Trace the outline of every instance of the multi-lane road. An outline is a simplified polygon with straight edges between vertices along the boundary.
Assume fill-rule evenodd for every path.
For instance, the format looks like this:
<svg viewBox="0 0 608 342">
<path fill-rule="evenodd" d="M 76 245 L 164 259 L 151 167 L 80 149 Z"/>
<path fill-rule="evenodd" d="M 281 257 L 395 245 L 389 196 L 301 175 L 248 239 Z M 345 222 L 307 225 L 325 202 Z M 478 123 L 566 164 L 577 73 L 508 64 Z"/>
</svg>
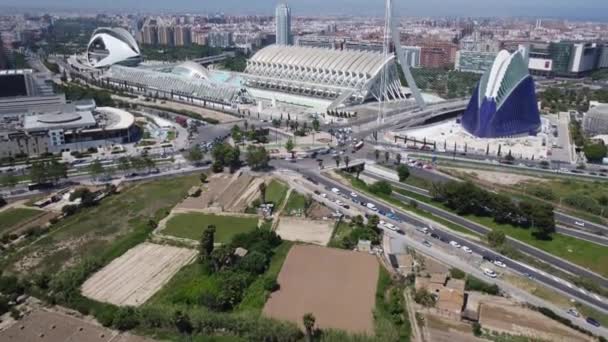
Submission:
<svg viewBox="0 0 608 342">
<path fill-rule="evenodd" d="M 505 257 L 500 254 L 482 246 L 455 233 L 435 227 L 433 230 L 443 241 L 455 241 L 463 245 L 469 246 L 475 253 L 497 260 L 501 260 L 511 269 L 522 274 L 525 274 L 538 281 L 559 290 L 571 297 L 605 312 L 608 312 L 608 302 L 603 298 L 546 273 Z M 379 210 L 388 213 L 393 213 L 402 222 L 417 227 L 427 227 L 428 223 L 399 209 L 383 203 L 354 189 L 329 178 L 318 172 L 314 168 L 306 167 L 298 167 L 298 163 L 278 162 L 276 166 L 284 168 L 295 170 L 320 184 L 329 188 L 337 188 L 345 194 L 356 193 L 361 201 L 374 203 Z M 546 258 L 544 254 L 538 258 Z M 564 262 L 560 259 L 556 258 L 558 262 Z"/>
</svg>

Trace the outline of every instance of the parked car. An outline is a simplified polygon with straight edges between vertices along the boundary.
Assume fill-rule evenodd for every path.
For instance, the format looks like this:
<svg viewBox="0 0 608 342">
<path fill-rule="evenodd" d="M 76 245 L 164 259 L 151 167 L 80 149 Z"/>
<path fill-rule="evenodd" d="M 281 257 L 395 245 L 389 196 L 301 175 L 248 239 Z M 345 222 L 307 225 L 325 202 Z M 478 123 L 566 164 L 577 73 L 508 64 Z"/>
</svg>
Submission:
<svg viewBox="0 0 608 342">
<path fill-rule="evenodd" d="M 495 278 L 497 277 L 497 273 L 490 269 L 484 269 L 483 271 L 485 275 L 491 278 Z"/>
<path fill-rule="evenodd" d="M 422 242 L 423 245 L 430 248 L 431 246 L 432 248 L 432 245 L 429 241 L 425 240 Z"/>
<path fill-rule="evenodd" d="M 471 254 L 473 252 L 470 248 L 466 246 L 462 246 L 461 249 L 467 253 Z"/>
<path fill-rule="evenodd" d="M 596 327 L 600 327 L 601 326 L 599 322 L 595 319 L 591 317 L 587 317 L 586 319 L 587 323 L 588 323 Z"/>
<path fill-rule="evenodd" d="M 580 315 L 578 311 L 574 308 L 569 308 L 567 311 L 567 313 L 575 317 L 580 317 Z"/>
</svg>

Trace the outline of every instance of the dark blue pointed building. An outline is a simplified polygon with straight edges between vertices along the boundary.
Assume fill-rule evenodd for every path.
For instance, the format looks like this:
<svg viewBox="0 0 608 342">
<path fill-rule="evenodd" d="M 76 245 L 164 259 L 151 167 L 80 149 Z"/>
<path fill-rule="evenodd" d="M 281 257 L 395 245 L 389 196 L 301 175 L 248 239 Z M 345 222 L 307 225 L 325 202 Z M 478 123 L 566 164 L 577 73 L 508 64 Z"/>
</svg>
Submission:
<svg viewBox="0 0 608 342">
<path fill-rule="evenodd" d="M 535 91 L 534 81 L 529 74 L 527 65 L 519 51 L 512 54 L 504 50 L 499 53 L 490 69 L 481 78 L 464 113 L 461 121 L 464 129 L 474 136 L 484 138 L 496 138 L 522 135 L 526 134 L 535 135 L 541 124 Z"/>
</svg>

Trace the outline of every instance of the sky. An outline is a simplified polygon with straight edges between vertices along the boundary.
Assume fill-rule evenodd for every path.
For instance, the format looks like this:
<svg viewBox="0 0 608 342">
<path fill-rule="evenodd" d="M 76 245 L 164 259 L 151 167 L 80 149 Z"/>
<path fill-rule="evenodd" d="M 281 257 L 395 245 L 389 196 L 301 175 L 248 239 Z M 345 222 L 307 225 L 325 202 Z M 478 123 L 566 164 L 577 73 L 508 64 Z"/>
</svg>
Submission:
<svg viewBox="0 0 608 342">
<path fill-rule="evenodd" d="M 608 0 L 394 0 L 398 15 L 407 16 L 474 16 L 478 17 L 511 16 L 542 17 L 560 17 L 578 19 L 588 19 L 608 21 Z M 142 11 L 193 12 L 223 12 L 227 14 L 251 14 L 272 15 L 275 6 L 280 0 L 122 0 L 118 1 L 80 0 L 0 0 L 0 6 L 57 9 L 107 9 L 114 10 L 125 9 Z M 286 0 L 295 16 L 334 15 L 382 15 L 384 8 L 384 0 Z"/>
</svg>

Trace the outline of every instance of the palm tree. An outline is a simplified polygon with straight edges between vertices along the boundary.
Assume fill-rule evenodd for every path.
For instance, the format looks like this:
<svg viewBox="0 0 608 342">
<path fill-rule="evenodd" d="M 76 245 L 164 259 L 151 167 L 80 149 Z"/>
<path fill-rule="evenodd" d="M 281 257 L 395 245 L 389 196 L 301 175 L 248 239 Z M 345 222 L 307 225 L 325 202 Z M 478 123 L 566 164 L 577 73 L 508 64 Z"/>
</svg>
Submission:
<svg viewBox="0 0 608 342">
<path fill-rule="evenodd" d="M 334 157 L 336 164 L 337 169 L 339 166 L 341 161 L 341 157 L 338 155 Z"/>
<path fill-rule="evenodd" d="M 309 342 L 311 342 L 313 338 L 313 334 L 315 322 L 316 320 L 313 314 L 311 313 L 306 313 L 303 317 L 303 323 L 306 331 L 306 335 Z"/>
<path fill-rule="evenodd" d="M 388 162 L 390 158 L 390 154 L 389 151 L 385 151 L 384 158 L 385 156 L 385 162 Z"/>
<path fill-rule="evenodd" d="M 376 161 L 379 159 L 380 155 L 380 151 L 376 149 L 374 152 Z"/>
<path fill-rule="evenodd" d="M 402 157 L 400 153 L 398 153 L 397 152 L 396 157 L 397 164 L 400 164 L 402 159 Z"/>
<path fill-rule="evenodd" d="M 349 156 L 345 156 L 344 159 L 345 164 L 348 169 L 349 165 L 350 160 Z"/>
<path fill-rule="evenodd" d="M 259 190 L 261 194 L 262 202 L 265 203 L 266 186 L 265 182 L 263 182 L 259 184 Z"/>
</svg>

